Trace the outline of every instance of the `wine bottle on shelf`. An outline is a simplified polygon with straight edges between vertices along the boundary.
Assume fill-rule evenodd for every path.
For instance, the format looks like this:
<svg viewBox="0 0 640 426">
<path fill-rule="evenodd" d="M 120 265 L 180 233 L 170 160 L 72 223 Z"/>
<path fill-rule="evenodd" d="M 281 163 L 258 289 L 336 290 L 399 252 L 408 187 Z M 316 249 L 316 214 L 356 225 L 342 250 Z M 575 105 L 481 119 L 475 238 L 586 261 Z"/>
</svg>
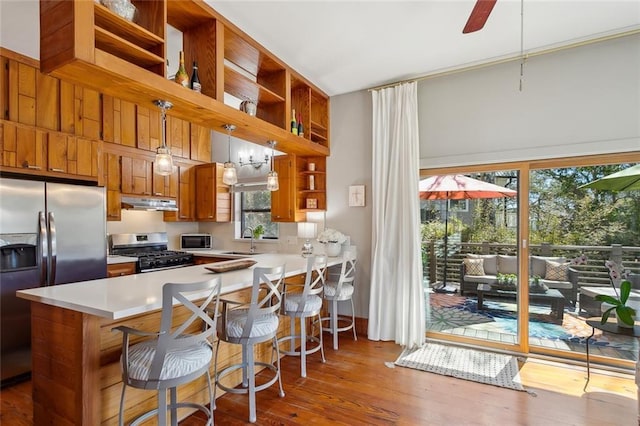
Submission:
<svg viewBox="0 0 640 426">
<path fill-rule="evenodd" d="M 303 137 L 304 137 L 304 127 L 302 122 L 302 118 L 301 114 L 298 115 L 297 126 L 297 132 L 298 136 Z"/>
<path fill-rule="evenodd" d="M 184 64 L 184 52 L 180 50 L 179 57 L 179 66 L 174 78 L 175 82 L 185 87 L 189 87 L 189 77 L 186 71 Z"/>
<path fill-rule="evenodd" d="M 298 133 L 298 127 L 296 119 L 296 114 L 295 109 L 292 110 L 291 123 L 291 133 L 295 135 L 299 134 Z"/>
<path fill-rule="evenodd" d="M 200 93 L 201 91 L 201 85 L 198 74 L 198 68 L 197 63 L 195 60 L 193 63 L 193 69 L 191 78 L 190 83 L 190 87 L 192 90 Z"/>
</svg>

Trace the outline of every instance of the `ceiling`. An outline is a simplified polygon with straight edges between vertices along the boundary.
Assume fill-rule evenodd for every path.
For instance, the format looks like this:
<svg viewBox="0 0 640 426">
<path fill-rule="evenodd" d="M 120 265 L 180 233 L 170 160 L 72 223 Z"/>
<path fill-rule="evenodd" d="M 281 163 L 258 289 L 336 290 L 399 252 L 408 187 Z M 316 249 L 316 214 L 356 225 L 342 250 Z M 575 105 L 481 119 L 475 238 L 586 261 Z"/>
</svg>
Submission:
<svg viewBox="0 0 640 426">
<path fill-rule="evenodd" d="M 274 54 L 331 96 L 395 82 L 520 56 L 521 47 L 521 0 L 498 0 L 484 28 L 477 32 L 462 35 L 462 30 L 476 0 L 360 1 L 315 1 L 311 0 L 283 1 L 222 1 L 206 0 L 211 6 Z M 561 46 L 629 31 L 640 31 L 640 0 L 523 0 L 523 53 L 534 53 Z"/>
</svg>

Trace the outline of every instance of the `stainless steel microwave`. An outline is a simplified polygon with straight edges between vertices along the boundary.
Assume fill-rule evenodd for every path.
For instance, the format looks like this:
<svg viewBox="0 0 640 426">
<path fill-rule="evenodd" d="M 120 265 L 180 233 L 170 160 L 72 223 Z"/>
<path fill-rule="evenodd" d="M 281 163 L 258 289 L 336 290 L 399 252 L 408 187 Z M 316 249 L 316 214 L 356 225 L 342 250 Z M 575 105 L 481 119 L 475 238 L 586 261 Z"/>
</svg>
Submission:
<svg viewBox="0 0 640 426">
<path fill-rule="evenodd" d="M 187 234 L 181 234 L 180 241 L 180 246 L 182 250 L 205 250 L 212 249 L 212 238 L 211 234 L 197 233 L 191 233 Z"/>
</svg>

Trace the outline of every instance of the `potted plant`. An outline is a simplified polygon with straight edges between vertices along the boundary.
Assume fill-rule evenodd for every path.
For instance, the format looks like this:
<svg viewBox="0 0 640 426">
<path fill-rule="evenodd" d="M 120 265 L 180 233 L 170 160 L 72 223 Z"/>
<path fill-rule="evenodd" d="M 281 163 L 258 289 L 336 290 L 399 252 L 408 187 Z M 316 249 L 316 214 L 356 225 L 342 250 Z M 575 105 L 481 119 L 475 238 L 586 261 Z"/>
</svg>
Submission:
<svg viewBox="0 0 640 426">
<path fill-rule="evenodd" d="M 620 285 L 619 292 L 614 285 L 613 288 L 617 297 L 606 295 L 596 295 L 595 300 L 603 302 L 612 305 L 603 312 L 601 320 L 601 324 L 606 323 L 612 311 L 615 311 L 616 316 L 619 326 L 632 328 L 634 326 L 636 310 L 626 305 L 628 299 L 631 291 L 631 283 L 627 280 L 623 280 Z"/>
<path fill-rule="evenodd" d="M 257 224 L 253 229 L 253 238 L 256 239 L 260 239 L 264 233 L 265 231 L 264 226 L 261 224 Z"/>
</svg>

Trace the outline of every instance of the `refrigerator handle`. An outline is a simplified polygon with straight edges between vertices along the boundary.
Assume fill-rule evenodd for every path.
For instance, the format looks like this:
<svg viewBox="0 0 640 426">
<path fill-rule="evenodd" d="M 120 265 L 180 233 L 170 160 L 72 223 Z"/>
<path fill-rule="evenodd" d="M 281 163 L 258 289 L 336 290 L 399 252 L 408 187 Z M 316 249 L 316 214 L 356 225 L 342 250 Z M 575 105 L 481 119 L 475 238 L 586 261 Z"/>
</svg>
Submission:
<svg viewBox="0 0 640 426">
<path fill-rule="evenodd" d="M 48 241 L 46 221 L 44 212 L 40 211 L 38 214 L 38 220 L 39 234 L 38 236 L 40 244 L 40 253 L 41 257 L 40 262 L 40 286 L 44 286 L 48 284 L 47 281 L 47 275 L 48 247 Z"/>
<path fill-rule="evenodd" d="M 50 254 L 50 258 L 49 281 L 48 285 L 55 285 L 56 274 L 57 252 L 57 237 L 56 232 L 55 221 L 53 212 L 49 212 L 48 215 L 49 228 Z"/>
</svg>

